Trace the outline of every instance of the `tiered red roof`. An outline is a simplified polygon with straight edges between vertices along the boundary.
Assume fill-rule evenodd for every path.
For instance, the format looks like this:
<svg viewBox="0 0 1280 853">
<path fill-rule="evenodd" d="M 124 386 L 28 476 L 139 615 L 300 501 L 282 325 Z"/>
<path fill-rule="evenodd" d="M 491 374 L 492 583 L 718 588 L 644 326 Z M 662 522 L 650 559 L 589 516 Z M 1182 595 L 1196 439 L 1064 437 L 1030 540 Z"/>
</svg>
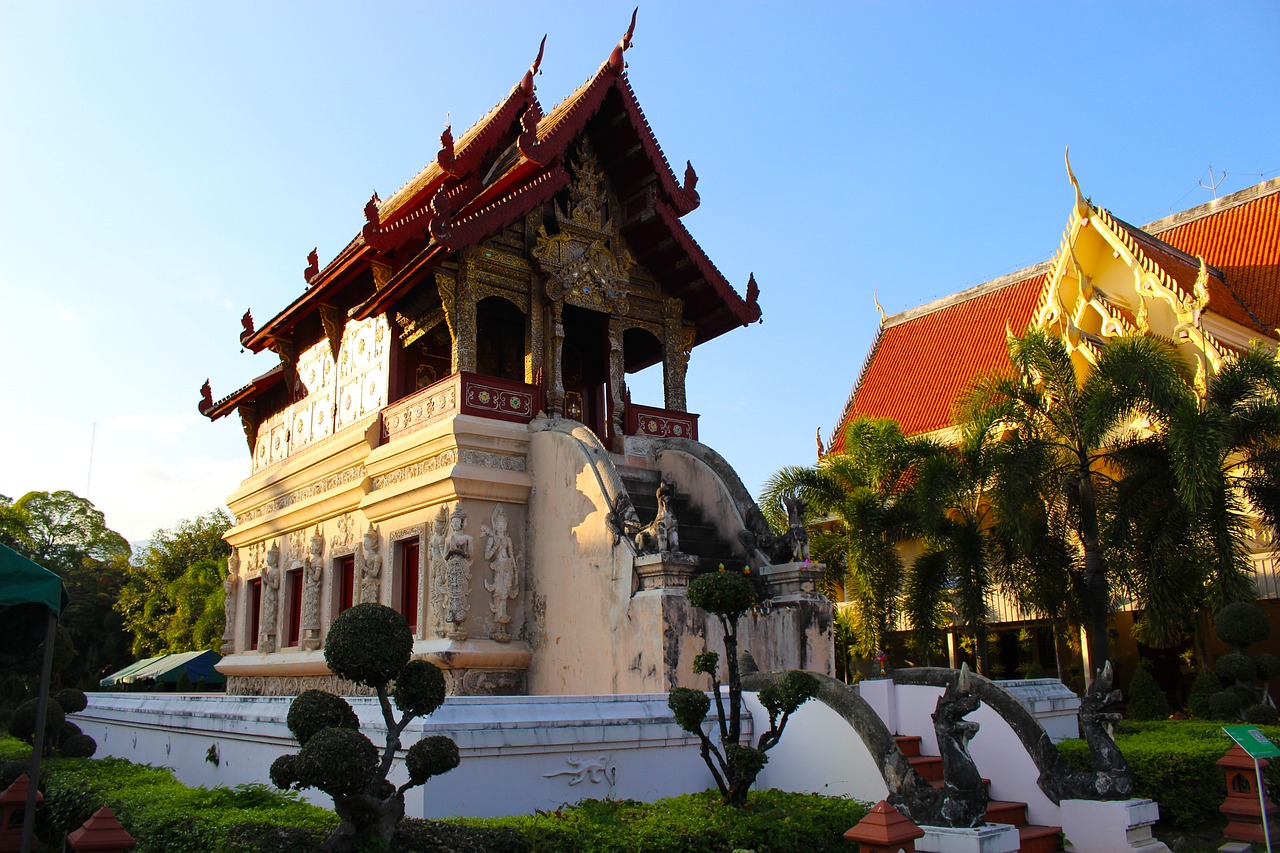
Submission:
<svg viewBox="0 0 1280 853">
<path fill-rule="evenodd" d="M 1042 267 L 1026 270 L 889 319 L 879 334 L 859 380 L 841 416 L 837 433 L 831 437 L 831 452 L 843 450 L 845 427 L 855 416 L 896 419 L 906 434 L 925 433 L 951 425 L 953 401 L 977 376 L 1010 365 L 1005 344 L 1007 327 L 1019 334 L 1030 323 L 1046 279 Z"/>
<path fill-rule="evenodd" d="M 621 200 L 623 209 L 615 214 L 634 257 L 655 277 L 666 293 L 684 300 L 686 318 L 696 326 L 698 344 L 761 318 L 754 279 L 749 281 L 745 298 L 737 293 L 678 220 L 699 205 L 696 172 L 687 164 L 681 184 L 659 146 L 625 74 L 624 52 L 630 47 L 635 15 L 629 29 L 597 71 L 565 100 L 545 115 L 533 89 L 541 59 L 543 50 L 513 90 L 455 142 L 447 127 L 435 159 L 386 201 L 373 197 L 365 207 L 366 223 L 361 233 L 322 270 L 314 259 L 304 274 L 308 287 L 295 301 L 257 330 L 248 315 L 241 343 L 257 353 L 282 338 L 316 339 L 321 334 L 318 313 L 321 305 L 337 305 L 357 321 L 386 311 L 422 280 L 422 274 L 460 249 L 480 242 L 547 202 L 569 183 L 566 161 L 573 141 L 588 128 L 596 151 Z M 253 387 L 247 386 L 213 405 L 201 404 L 201 412 L 214 417 L 230 413 Z"/>
<path fill-rule="evenodd" d="M 1199 255 L 1223 273 L 1226 283 L 1270 335 L 1280 324 L 1280 179 L 1274 179 L 1206 205 L 1209 215 L 1191 216 L 1192 211 L 1152 223 L 1144 229 L 1159 236 L 1164 241 L 1191 255 Z"/>
</svg>

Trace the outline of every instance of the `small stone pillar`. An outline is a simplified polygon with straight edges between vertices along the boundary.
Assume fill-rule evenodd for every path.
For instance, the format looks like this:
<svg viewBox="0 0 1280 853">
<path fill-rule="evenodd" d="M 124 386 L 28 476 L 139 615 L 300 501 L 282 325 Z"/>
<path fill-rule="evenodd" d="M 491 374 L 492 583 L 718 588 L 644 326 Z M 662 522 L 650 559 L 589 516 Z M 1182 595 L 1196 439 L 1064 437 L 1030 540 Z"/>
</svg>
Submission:
<svg viewBox="0 0 1280 853">
<path fill-rule="evenodd" d="M 1160 818 L 1158 804 L 1148 799 L 1134 799 L 1098 801 L 1094 800 L 1064 799 L 1060 801 L 1061 826 L 1066 842 L 1066 853 L 1129 853 L 1134 850 L 1143 853 L 1169 853 L 1169 848 L 1153 836 L 1152 828 Z"/>
<path fill-rule="evenodd" d="M 658 589 L 687 588 L 693 573 L 698 565 L 698 557 L 669 551 L 664 553 L 638 556 L 633 560 L 639 583 L 639 591 L 644 591 Z"/>
<path fill-rule="evenodd" d="M 0 795 L 0 851 L 19 851 L 21 847 L 24 819 L 30 784 L 28 775 L 22 774 Z M 43 796 L 37 791 L 36 803 L 42 802 Z M 38 842 L 33 839 L 33 850 L 38 846 Z"/>
<path fill-rule="evenodd" d="M 127 833 L 110 808 L 104 806 L 96 811 L 82 826 L 67 836 L 67 844 L 70 850 L 76 853 L 125 853 L 136 846 L 135 840 Z"/>
<path fill-rule="evenodd" d="M 915 840 L 923 836 L 925 832 L 920 829 L 885 800 L 881 800 L 858 824 L 844 833 L 844 838 L 858 842 L 861 853 L 916 853 Z"/>
<path fill-rule="evenodd" d="M 1225 770 L 1227 795 L 1219 810 L 1229 820 L 1224 830 L 1225 839 L 1266 844 L 1268 838 L 1263 829 L 1262 805 L 1259 798 L 1254 760 L 1240 745 L 1233 745 L 1229 751 L 1215 764 Z M 1280 830 L 1276 827 L 1280 820 L 1280 808 L 1268 798 L 1265 802 L 1268 829 L 1273 846 L 1280 843 Z M 1264 770 L 1271 763 L 1265 759 L 1258 759 L 1258 766 Z"/>
<path fill-rule="evenodd" d="M 769 597 L 776 604 L 806 600 L 817 600 L 821 597 L 817 590 L 817 583 L 825 573 L 826 568 L 823 564 L 805 560 L 801 562 L 793 562 L 761 567 L 760 574 L 764 580 Z"/>
</svg>

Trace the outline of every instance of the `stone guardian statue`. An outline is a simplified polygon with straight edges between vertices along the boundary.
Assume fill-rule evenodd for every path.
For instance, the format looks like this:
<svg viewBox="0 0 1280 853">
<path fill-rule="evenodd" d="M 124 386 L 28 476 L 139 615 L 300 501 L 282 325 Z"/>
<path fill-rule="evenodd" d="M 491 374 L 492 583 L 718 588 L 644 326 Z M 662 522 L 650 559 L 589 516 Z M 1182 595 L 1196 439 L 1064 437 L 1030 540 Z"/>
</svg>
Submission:
<svg viewBox="0 0 1280 853">
<path fill-rule="evenodd" d="M 237 612 L 237 602 L 240 579 L 239 575 L 240 561 L 237 549 L 233 549 L 228 560 L 228 573 L 224 581 L 225 596 L 224 601 L 225 624 L 221 652 L 224 656 L 235 652 L 235 623 Z"/>
<path fill-rule="evenodd" d="M 508 523 L 504 508 L 498 503 L 491 516 L 492 526 L 482 525 L 481 534 L 488 537 L 484 555 L 494 576 L 492 581 L 485 580 L 485 588 L 493 597 L 490 605 L 494 626 L 491 638 L 504 644 L 510 640 L 508 625 L 510 621 L 509 602 L 519 596 L 518 562 L 513 550 L 513 545 L 507 529 Z"/>
<path fill-rule="evenodd" d="M 363 538 L 363 551 L 360 590 L 360 603 L 378 603 L 380 598 L 382 558 L 379 553 L 380 543 L 380 538 L 375 527 L 371 525 Z"/>
<path fill-rule="evenodd" d="M 304 582 L 301 621 L 302 636 L 301 647 L 308 650 L 318 649 L 320 644 L 319 634 L 320 624 L 320 599 L 324 570 L 323 560 L 324 540 L 318 528 L 309 541 L 308 556 L 304 570 Z"/>
<path fill-rule="evenodd" d="M 446 621 L 449 625 L 448 638 L 463 641 L 468 636 L 464 624 L 469 607 L 470 575 L 473 557 L 472 549 L 473 537 L 465 532 L 467 516 L 458 503 L 450 517 L 450 528 L 445 544 L 446 600 Z"/>
<path fill-rule="evenodd" d="M 262 609 L 260 619 L 260 628 L 259 651 L 265 654 L 275 652 L 275 637 L 278 606 L 278 592 L 280 584 L 280 551 L 277 543 L 273 543 L 267 552 L 265 565 L 261 572 L 262 594 Z"/>
<path fill-rule="evenodd" d="M 439 638 L 446 634 L 446 576 L 447 578 L 445 549 L 450 521 L 446 505 L 441 505 L 433 521 L 427 547 L 428 583 L 428 607 L 434 632 Z"/>
</svg>

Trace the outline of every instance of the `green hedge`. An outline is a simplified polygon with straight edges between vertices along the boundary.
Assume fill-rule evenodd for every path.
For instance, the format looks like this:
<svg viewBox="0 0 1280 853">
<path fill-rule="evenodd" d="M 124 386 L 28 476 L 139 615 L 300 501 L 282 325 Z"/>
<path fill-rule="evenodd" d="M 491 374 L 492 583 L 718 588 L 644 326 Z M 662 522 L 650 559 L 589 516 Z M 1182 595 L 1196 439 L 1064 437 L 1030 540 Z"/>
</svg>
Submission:
<svg viewBox="0 0 1280 853">
<path fill-rule="evenodd" d="M 634 801 L 586 800 L 577 805 L 527 816 L 439 821 L 404 820 L 391 849 L 396 853 L 534 853 L 541 850 L 576 853 L 648 853 L 747 850 L 802 853 L 853 852 L 858 847 L 841 836 L 867 813 L 869 805 L 849 799 L 765 790 L 751 792 L 748 808 L 740 810 L 722 805 L 717 791 L 680 796 L 648 804 Z M 338 819 L 332 812 L 300 801 L 297 796 L 260 785 L 207 789 L 183 787 L 168 769 L 133 764 L 120 758 L 47 760 L 41 765 L 45 802 L 39 810 L 38 831 L 47 842 L 75 829 L 100 806 L 109 804 L 138 843 L 137 853 L 303 853 L 319 849 Z M 0 789 L 25 770 L 30 748 L 14 739 L 0 738 Z"/>
<path fill-rule="evenodd" d="M 298 796 L 261 785 L 191 789 L 178 782 L 170 769 L 133 764 L 123 759 L 52 759 L 42 761 L 41 786 L 45 799 L 38 812 L 38 830 L 45 841 L 58 840 L 81 825 L 98 807 L 109 805 L 138 844 L 137 853 L 251 853 L 316 850 L 338 821 L 332 812 L 303 802 Z M 5 738 L 0 747 L 0 788 L 24 771 L 31 752 L 25 744 Z"/>
<path fill-rule="evenodd" d="M 1225 776 L 1221 768 L 1214 766 L 1234 744 L 1218 724 L 1189 720 L 1175 721 L 1124 721 L 1118 726 L 1116 742 L 1135 774 L 1135 796 L 1154 799 L 1160 806 L 1162 820 L 1180 828 L 1198 827 L 1216 824 L 1220 818 L 1218 809 L 1226 795 Z M 1069 740 L 1058 746 L 1077 769 L 1089 768 L 1089 753 L 1086 743 L 1080 740 Z M 1273 764 L 1265 772 L 1266 785 L 1273 799 L 1280 788 L 1280 764 Z M 1280 726 L 1259 726 L 1273 742 L 1280 744 Z"/>
</svg>

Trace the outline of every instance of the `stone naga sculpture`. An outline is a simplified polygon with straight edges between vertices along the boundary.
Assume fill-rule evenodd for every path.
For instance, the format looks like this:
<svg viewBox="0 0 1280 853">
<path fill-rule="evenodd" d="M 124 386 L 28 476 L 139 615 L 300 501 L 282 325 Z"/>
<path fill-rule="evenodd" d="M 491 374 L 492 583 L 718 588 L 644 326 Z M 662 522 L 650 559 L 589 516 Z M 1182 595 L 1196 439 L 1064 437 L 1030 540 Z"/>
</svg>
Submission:
<svg viewBox="0 0 1280 853">
<path fill-rule="evenodd" d="M 947 686 L 937 705 L 932 717 L 943 766 L 944 782 L 942 789 L 907 786 L 890 794 L 890 803 L 917 825 L 968 828 L 982 825 L 985 821 L 988 794 L 968 748 L 969 742 L 978 730 L 978 724 L 964 718 L 980 706 L 980 699 L 971 691 L 968 665 L 962 665 L 958 678 Z"/>
<path fill-rule="evenodd" d="M 1093 769 L 1089 771 L 1074 771 L 1062 773 L 1058 779 L 1041 779 L 1041 788 L 1051 787 L 1059 799 L 1122 800 L 1133 796 L 1134 786 L 1133 774 L 1125 758 L 1116 745 L 1112 733 L 1112 727 L 1122 716 L 1114 709 L 1122 699 L 1121 691 L 1112 688 L 1113 674 L 1111 663 L 1107 662 L 1103 669 L 1095 678 L 1082 699 L 1079 711 L 1080 728 L 1090 750 Z"/>
</svg>

